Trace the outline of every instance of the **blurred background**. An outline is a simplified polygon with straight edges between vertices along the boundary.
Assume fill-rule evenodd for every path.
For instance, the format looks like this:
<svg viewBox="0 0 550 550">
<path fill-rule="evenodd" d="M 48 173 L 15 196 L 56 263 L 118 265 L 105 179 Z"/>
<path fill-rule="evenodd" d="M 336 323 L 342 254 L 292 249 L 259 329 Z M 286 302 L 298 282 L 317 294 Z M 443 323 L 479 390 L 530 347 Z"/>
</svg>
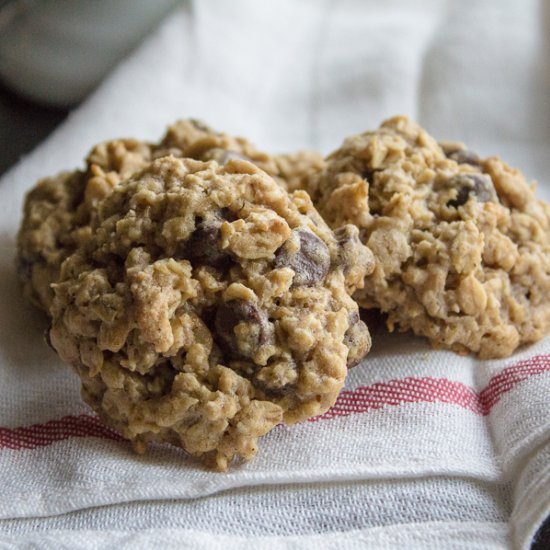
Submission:
<svg viewBox="0 0 550 550">
<path fill-rule="evenodd" d="M 482 155 L 498 154 L 542 184 L 541 195 L 550 198 L 548 182 L 550 131 L 550 0 L 245 0 L 0 0 L 0 173 L 40 141 L 72 112 L 66 123 L 64 159 L 49 162 L 40 174 L 75 166 L 96 141 L 126 135 L 157 140 L 167 124 L 179 117 L 199 117 L 218 129 L 247 136 L 263 148 L 275 152 L 300 148 L 316 148 L 326 153 L 339 145 L 345 136 L 377 127 L 383 119 L 401 112 L 415 119 L 439 139 L 462 140 Z"/>
<path fill-rule="evenodd" d="M 178 4 L 177 0 L 0 0 L 0 174 L 41 141 L 92 91 L 118 62 L 132 51 L 160 22 Z"/>
</svg>

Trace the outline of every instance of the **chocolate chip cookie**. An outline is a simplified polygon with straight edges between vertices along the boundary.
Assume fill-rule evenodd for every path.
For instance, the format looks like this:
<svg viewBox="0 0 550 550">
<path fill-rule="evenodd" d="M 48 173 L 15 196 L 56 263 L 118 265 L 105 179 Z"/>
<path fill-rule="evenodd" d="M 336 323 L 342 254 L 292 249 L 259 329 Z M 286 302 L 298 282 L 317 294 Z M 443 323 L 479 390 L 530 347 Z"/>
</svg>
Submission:
<svg viewBox="0 0 550 550">
<path fill-rule="evenodd" d="M 305 191 L 289 194 L 269 176 L 249 161 L 232 158 L 223 165 L 168 156 L 155 160 L 118 185 L 97 204 L 86 236 L 62 265 L 53 300 L 50 341 L 63 360 L 72 365 L 81 376 L 83 397 L 103 418 L 143 452 L 151 440 L 169 442 L 224 471 L 235 457 L 249 459 L 255 454 L 257 439 L 282 421 L 291 424 L 322 413 L 333 404 L 343 384 L 348 366 L 358 362 L 370 347 L 370 335 L 349 295 L 373 268 L 372 254 L 360 241 L 356 227 L 343 227 L 336 236 L 319 216 Z"/>
<path fill-rule="evenodd" d="M 519 345 L 540 340 L 550 326 L 550 207 L 535 197 L 534 185 L 529 185 L 522 174 L 496 157 L 481 158 L 461 144 L 437 142 L 422 128 L 402 116 L 387 121 L 377 130 L 348 138 L 327 160 L 327 167 L 314 185 L 313 197 L 322 214 L 333 227 L 352 222 L 360 229 L 361 239 L 373 251 L 376 261 L 375 272 L 365 280 L 365 287 L 354 296 L 366 308 L 378 308 L 386 313 L 389 329 L 413 330 L 416 334 L 428 337 L 436 347 L 446 347 L 461 353 L 473 352 L 484 358 L 508 357 Z"/>
<path fill-rule="evenodd" d="M 191 119 L 179 121 L 169 127 L 164 137 L 155 151 L 156 158 L 170 154 L 177 157 L 186 157 L 204 161 L 215 160 L 222 165 L 229 160 L 236 158 L 252 162 L 274 178 L 281 185 L 289 191 L 300 189 L 308 190 L 310 186 L 310 181 L 317 176 L 325 166 L 324 158 L 320 153 L 313 151 L 302 151 L 286 154 L 270 155 L 257 149 L 249 140 L 241 137 L 234 137 L 226 133 L 216 131 L 199 121 Z"/>
<path fill-rule="evenodd" d="M 67 172 L 40 180 L 26 197 L 22 224 L 17 239 L 17 269 L 25 294 L 33 303 L 47 312 L 54 296 L 50 285 L 58 279 L 61 264 L 71 252 L 90 236 L 90 221 L 97 203 L 108 194 L 122 180 L 151 161 L 153 146 L 136 140 L 126 139 L 102 143 L 93 148 L 86 160 L 86 169 Z"/>
<path fill-rule="evenodd" d="M 301 189 L 310 193 L 313 185 L 319 175 L 324 169 L 326 165 L 324 158 L 320 153 L 312 151 L 300 151 L 295 153 L 275 155 L 274 158 L 278 169 L 276 177 L 283 181 L 289 191 Z"/>
<path fill-rule="evenodd" d="M 197 120 L 181 120 L 170 127 L 159 143 L 154 144 L 131 139 L 111 140 L 95 146 L 87 157 L 85 169 L 66 173 L 42 180 L 31 190 L 25 201 L 23 222 L 18 237 L 18 271 L 26 295 L 34 304 L 48 312 L 53 295 L 50 285 L 58 279 L 61 262 L 87 238 L 96 203 L 114 189 L 117 184 L 153 160 L 170 154 L 177 157 L 201 160 L 215 160 L 222 164 L 233 158 L 242 158 L 252 162 L 274 177 L 282 186 L 294 189 L 309 182 L 309 176 L 318 172 L 323 162 L 319 155 L 307 152 L 290 155 L 271 156 L 258 150 L 247 140 L 216 131 Z"/>
</svg>

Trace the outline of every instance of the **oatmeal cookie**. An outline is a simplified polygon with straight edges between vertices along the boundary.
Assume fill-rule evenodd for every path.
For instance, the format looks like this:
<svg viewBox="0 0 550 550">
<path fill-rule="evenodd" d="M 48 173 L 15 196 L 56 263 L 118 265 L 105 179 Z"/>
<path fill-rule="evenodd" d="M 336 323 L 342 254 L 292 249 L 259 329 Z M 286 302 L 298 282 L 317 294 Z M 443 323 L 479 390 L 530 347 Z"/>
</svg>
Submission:
<svg viewBox="0 0 550 550">
<path fill-rule="evenodd" d="M 81 376 L 84 399 L 111 425 L 143 451 L 152 440 L 172 443 L 224 470 L 235 456 L 248 460 L 255 454 L 257 439 L 282 421 L 294 423 L 325 412 L 334 402 L 344 382 L 348 365 L 358 362 L 370 347 L 370 335 L 349 295 L 373 268 L 372 254 L 360 241 L 356 227 L 341 227 L 336 236 L 317 213 L 305 191 L 289 194 L 269 176 L 247 160 L 230 159 L 223 165 L 167 156 L 156 160 L 120 184 L 97 206 L 89 238 L 63 263 L 52 307 L 51 343 L 63 360 L 72 365 Z"/>
<path fill-rule="evenodd" d="M 548 331 L 550 320 L 550 207 L 535 197 L 534 185 L 529 185 L 522 174 L 496 157 L 482 159 L 461 144 L 438 143 L 420 127 L 401 116 L 384 122 L 379 130 L 348 138 L 340 148 L 328 157 L 328 166 L 317 181 L 313 193 L 314 201 L 332 227 L 351 222 L 360 229 L 362 241 L 374 252 L 376 269 L 355 296 L 362 306 L 385 311 L 389 329 L 413 330 L 416 334 L 428 337 L 435 346 L 449 348 L 460 353 L 474 352 L 483 358 L 507 357 L 520 345 L 538 340 Z"/>
<path fill-rule="evenodd" d="M 300 151 L 295 153 L 275 155 L 274 158 L 278 168 L 277 177 L 283 181 L 289 191 L 301 189 L 311 193 L 318 175 L 323 171 L 326 165 L 324 158 L 320 153 L 312 151 Z"/>
<path fill-rule="evenodd" d="M 260 151 L 247 139 L 216 131 L 202 122 L 192 119 L 181 120 L 170 126 L 155 153 L 155 159 L 170 154 L 177 157 L 191 158 L 204 161 L 215 160 L 220 164 L 225 164 L 228 160 L 236 158 L 249 161 L 256 165 L 274 178 L 281 186 L 290 191 L 301 189 L 309 190 L 310 180 L 324 168 L 325 162 L 322 154 L 312 151 L 300 151 L 295 153 L 272 155 Z"/>
<path fill-rule="evenodd" d="M 241 159 L 250 161 L 270 175 L 276 177 L 280 176 L 277 164 L 272 156 L 259 150 L 247 139 L 240 137 L 234 137 L 228 134 L 217 131 L 200 121 L 193 119 L 183 119 L 168 127 L 166 132 L 155 152 L 155 158 L 171 155 L 183 158 L 190 158 L 203 161 L 215 160 L 221 165 L 232 159 Z"/>
<path fill-rule="evenodd" d="M 88 237 L 90 224 L 97 202 L 108 194 L 123 179 L 127 178 L 153 160 L 168 155 L 205 161 L 214 160 L 222 164 L 235 157 L 249 160 L 274 177 L 284 187 L 296 188 L 299 182 L 305 186 L 310 174 L 317 172 L 321 163 L 319 156 L 313 153 L 303 153 L 273 157 L 256 149 L 250 142 L 243 138 L 237 138 L 216 131 L 196 120 L 181 120 L 170 127 L 159 143 L 154 144 L 131 139 L 121 139 L 108 141 L 95 146 L 87 157 L 85 169 L 66 173 L 39 181 L 25 199 L 23 222 L 18 237 L 17 269 L 26 295 L 33 303 L 47 312 L 51 305 L 52 295 L 51 284 L 57 280 L 62 261 L 77 248 L 80 242 Z"/>
<path fill-rule="evenodd" d="M 150 162 L 152 145 L 127 138 L 102 143 L 93 148 L 86 160 L 86 169 L 63 173 L 56 176 L 40 180 L 26 196 L 22 224 L 17 237 L 17 269 L 25 294 L 33 303 L 47 312 L 54 296 L 50 285 L 58 279 L 61 264 L 76 247 L 90 236 L 90 222 L 96 203 L 112 191 L 119 182 Z"/>
</svg>

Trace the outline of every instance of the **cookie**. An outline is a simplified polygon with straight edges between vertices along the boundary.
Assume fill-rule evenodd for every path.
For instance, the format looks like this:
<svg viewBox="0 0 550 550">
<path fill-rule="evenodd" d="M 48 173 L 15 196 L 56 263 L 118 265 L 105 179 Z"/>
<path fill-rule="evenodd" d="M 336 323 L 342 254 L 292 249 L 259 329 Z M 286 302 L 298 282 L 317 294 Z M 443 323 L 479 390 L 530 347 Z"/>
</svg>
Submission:
<svg viewBox="0 0 550 550">
<path fill-rule="evenodd" d="M 274 159 L 277 166 L 277 172 L 276 177 L 283 181 L 289 191 L 299 190 L 300 189 L 310 193 L 320 173 L 325 169 L 326 165 L 324 158 L 320 153 L 312 151 L 300 151 L 295 153 L 275 155 Z"/>
<path fill-rule="evenodd" d="M 223 165 L 229 160 L 237 158 L 250 161 L 270 175 L 275 177 L 279 175 L 277 164 L 272 156 L 259 150 L 247 139 L 240 137 L 234 137 L 228 134 L 217 131 L 200 121 L 192 119 L 179 120 L 169 127 L 155 151 L 155 158 L 171 155 L 180 158 L 190 158 L 205 161 L 214 160 Z"/>
<path fill-rule="evenodd" d="M 292 191 L 299 189 L 309 190 L 310 182 L 325 166 L 324 158 L 321 154 L 313 151 L 300 151 L 295 153 L 272 155 L 260 151 L 247 139 L 216 131 L 199 121 L 191 119 L 181 120 L 170 126 L 155 153 L 155 158 L 171 154 L 177 157 L 186 157 L 204 161 L 215 160 L 222 165 L 229 160 L 236 158 L 250 161 L 270 175 L 287 190 Z"/>
<path fill-rule="evenodd" d="M 334 402 L 344 382 L 348 366 L 358 362 L 370 347 L 370 335 L 349 295 L 373 268 L 371 252 L 360 242 L 356 227 L 343 227 L 336 236 L 317 213 L 305 191 L 289 194 L 268 175 L 250 162 L 232 158 L 223 165 L 168 156 L 156 160 L 120 184 L 97 205 L 87 240 L 63 263 L 52 306 L 51 343 L 62 359 L 74 367 L 82 379 L 82 395 L 101 417 L 143 452 L 151 441 L 169 442 L 223 471 L 236 456 L 248 461 L 256 451 L 257 439 L 282 421 L 291 424 L 325 412 Z"/>
<path fill-rule="evenodd" d="M 377 308 L 386 313 L 389 329 L 411 330 L 430 339 L 434 346 L 449 348 L 460 353 L 474 352 L 482 358 L 507 357 L 520 345 L 539 340 L 548 330 L 550 323 L 550 208 L 535 197 L 534 186 L 527 183 L 522 173 L 509 167 L 497 157 L 481 158 L 461 144 L 439 143 L 419 126 L 400 116 L 387 121 L 377 130 L 348 138 L 327 160 L 327 167 L 315 183 L 312 193 L 319 210 L 333 227 L 352 222 L 359 228 L 362 240 L 373 252 L 377 263 L 374 273 L 366 278 L 364 287 L 354 296 L 366 308 Z"/>
<path fill-rule="evenodd" d="M 317 172 L 321 161 L 318 155 L 311 153 L 304 153 L 274 157 L 257 150 L 250 142 L 243 138 L 237 138 L 216 131 L 196 120 L 182 120 L 169 127 L 164 137 L 156 144 L 130 139 L 111 140 L 95 146 L 87 157 L 85 169 L 65 173 L 39 181 L 26 197 L 23 220 L 18 236 L 17 268 L 26 296 L 37 306 L 48 313 L 53 295 L 50 285 L 57 280 L 62 261 L 75 250 L 82 238 L 86 238 L 97 202 L 110 193 L 117 184 L 153 160 L 167 155 L 192 158 L 199 160 L 215 160 L 222 164 L 233 158 L 242 158 L 252 162 L 274 177 L 282 186 L 287 187 L 287 180 L 294 189 L 299 181 L 304 186 L 309 175 Z"/>
<path fill-rule="evenodd" d="M 62 173 L 56 176 L 40 180 L 26 196 L 22 222 L 17 238 L 17 271 L 26 296 L 37 306 L 48 312 L 53 296 L 51 286 L 58 278 L 61 264 L 80 242 L 88 238 L 90 231 L 90 220 L 97 202 L 110 193 L 119 182 L 147 164 L 151 160 L 152 146 L 134 139 L 107 141 L 93 148 L 86 160 L 86 169 Z"/>
</svg>

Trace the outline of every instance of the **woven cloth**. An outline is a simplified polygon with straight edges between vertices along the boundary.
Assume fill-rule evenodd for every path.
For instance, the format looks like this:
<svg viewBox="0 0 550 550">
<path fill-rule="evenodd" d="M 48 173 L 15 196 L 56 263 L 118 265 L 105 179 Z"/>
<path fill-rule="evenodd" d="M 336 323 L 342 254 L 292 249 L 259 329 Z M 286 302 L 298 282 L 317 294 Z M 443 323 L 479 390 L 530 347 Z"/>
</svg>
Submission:
<svg viewBox="0 0 550 550">
<path fill-rule="evenodd" d="M 218 129 L 247 136 L 263 148 L 275 152 L 312 146 L 328 153 L 347 135 L 375 127 L 386 117 L 401 112 L 417 120 L 438 138 L 463 140 L 481 155 L 498 153 L 538 182 L 540 195 L 550 199 L 550 65 L 550 4 L 544 0 L 385 1 L 353 0 L 203 0 L 183 5 L 78 108 L 56 132 L 0 180 L 0 543 L 1 547 L 80 548 L 265 548 L 528 548 L 539 525 L 550 512 L 550 337 L 505 359 L 483 361 L 433 349 L 423 339 L 373 328 L 374 348 L 363 363 L 351 371 L 344 391 L 330 412 L 295 427 L 279 426 L 262 439 L 257 458 L 224 474 L 206 471 L 177 449 L 157 445 L 145 456 L 135 456 L 126 442 L 102 424 L 80 400 L 78 379 L 42 341 L 47 319 L 23 302 L 12 266 L 23 195 L 38 177 L 77 166 L 93 143 L 122 135 L 157 140 L 167 123 L 182 117 L 201 118 Z"/>
</svg>

